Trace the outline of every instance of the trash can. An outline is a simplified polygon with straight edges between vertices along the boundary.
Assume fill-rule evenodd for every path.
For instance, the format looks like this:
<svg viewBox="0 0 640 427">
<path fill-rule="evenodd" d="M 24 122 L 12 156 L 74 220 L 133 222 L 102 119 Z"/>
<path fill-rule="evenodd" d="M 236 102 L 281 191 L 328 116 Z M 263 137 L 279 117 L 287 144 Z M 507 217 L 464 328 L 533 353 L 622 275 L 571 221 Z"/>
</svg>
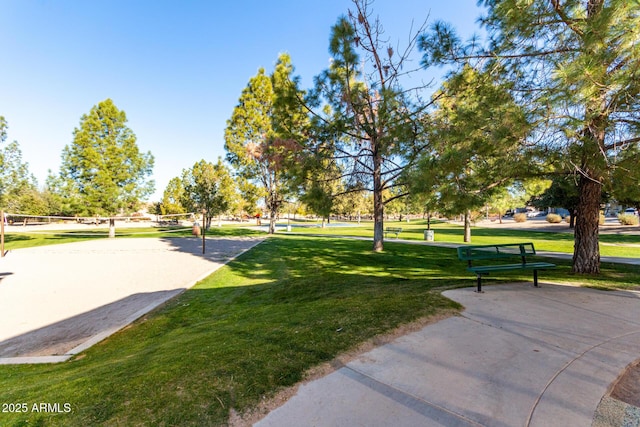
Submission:
<svg viewBox="0 0 640 427">
<path fill-rule="evenodd" d="M 432 230 L 424 230 L 424 240 L 427 241 L 433 242 L 434 240 L 434 231 Z"/>
<path fill-rule="evenodd" d="M 192 228 L 192 235 L 199 237 L 201 233 L 201 230 L 198 222 L 195 222 Z"/>
</svg>

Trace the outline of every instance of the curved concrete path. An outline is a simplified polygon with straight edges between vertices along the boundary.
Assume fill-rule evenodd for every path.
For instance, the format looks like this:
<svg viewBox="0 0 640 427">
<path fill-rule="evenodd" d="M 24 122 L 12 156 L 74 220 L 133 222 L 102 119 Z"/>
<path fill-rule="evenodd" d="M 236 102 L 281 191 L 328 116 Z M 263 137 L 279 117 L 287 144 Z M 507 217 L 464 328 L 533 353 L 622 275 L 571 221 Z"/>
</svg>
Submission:
<svg viewBox="0 0 640 427">
<path fill-rule="evenodd" d="M 239 254 L 261 242 L 262 238 L 218 238 L 206 240 L 206 255 L 202 254 L 201 240 L 194 238 L 127 238 L 90 240 L 82 242 L 14 250 L 0 260 L 0 364 L 19 363 L 43 363 L 63 361 L 105 338 L 196 283 Z"/>
<path fill-rule="evenodd" d="M 606 292 L 590 289 L 544 284 L 538 289 L 527 283 L 487 287 L 485 293 L 477 294 L 470 288 L 447 291 L 443 294 L 467 307 L 460 315 L 440 321 L 365 354 L 329 375 L 301 386 L 290 400 L 258 422 L 257 426 L 418 426 L 590 426 L 600 402 L 610 386 L 629 364 L 640 357 L 640 294 L 633 292 Z"/>
</svg>

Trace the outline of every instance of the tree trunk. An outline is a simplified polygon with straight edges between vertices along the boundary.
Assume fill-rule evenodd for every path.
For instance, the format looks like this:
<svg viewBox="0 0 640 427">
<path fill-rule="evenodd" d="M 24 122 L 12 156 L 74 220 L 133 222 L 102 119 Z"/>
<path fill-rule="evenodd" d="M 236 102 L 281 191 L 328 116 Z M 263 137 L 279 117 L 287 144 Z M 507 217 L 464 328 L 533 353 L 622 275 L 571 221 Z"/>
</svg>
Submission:
<svg viewBox="0 0 640 427">
<path fill-rule="evenodd" d="M 577 209 L 573 209 L 570 214 L 570 220 L 569 225 L 570 229 L 575 229 L 575 225 L 577 216 Z"/>
<path fill-rule="evenodd" d="M 573 272 L 584 274 L 598 274 L 600 270 L 599 237 L 599 211 L 602 187 L 600 183 L 585 176 L 581 176 L 579 184 L 579 200 L 577 208 L 578 214 L 575 224 L 574 239 Z"/>
<path fill-rule="evenodd" d="M 115 238 L 115 219 L 113 218 L 109 218 L 109 238 Z"/>
<path fill-rule="evenodd" d="M 470 222 L 471 212 L 467 210 L 464 215 L 464 242 L 466 243 L 470 243 L 471 241 L 471 220 Z"/>
<path fill-rule="evenodd" d="M 267 207 L 269 210 L 269 227 L 268 234 L 275 234 L 275 226 L 279 208 L 280 203 L 279 203 L 277 191 L 273 190 L 269 193 L 269 197 L 267 201 Z"/>
<path fill-rule="evenodd" d="M 275 228 L 276 220 L 277 210 L 273 209 L 270 212 L 269 225 L 269 229 L 268 234 L 274 234 L 275 232 Z"/>
<path fill-rule="evenodd" d="M 383 241 L 384 231 L 384 207 L 382 191 L 381 162 L 381 158 L 376 152 L 373 157 L 374 168 L 373 175 L 373 182 L 374 222 L 373 252 L 378 252 L 382 251 L 384 247 Z"/>
</svg>

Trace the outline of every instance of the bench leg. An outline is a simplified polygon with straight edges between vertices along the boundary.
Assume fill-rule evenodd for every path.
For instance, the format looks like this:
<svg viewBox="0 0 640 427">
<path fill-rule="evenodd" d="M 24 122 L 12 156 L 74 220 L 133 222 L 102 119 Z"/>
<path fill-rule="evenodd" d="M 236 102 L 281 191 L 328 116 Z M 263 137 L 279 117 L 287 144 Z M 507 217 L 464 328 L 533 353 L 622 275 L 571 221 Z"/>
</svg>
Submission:
<svg viewBox="0 0 640 427">
<path fill-rule="evenodd" d="M 538 284 L 538 272 L 537 270 L 533 270 L 534 278 L 534 287 L 539 287 Z"/>
<path fill-rule="evenodd" d="M 482 293 L 481 284 L 481 276 L 479 273 L 477 276 L 477 293 Z"/>
</svg>

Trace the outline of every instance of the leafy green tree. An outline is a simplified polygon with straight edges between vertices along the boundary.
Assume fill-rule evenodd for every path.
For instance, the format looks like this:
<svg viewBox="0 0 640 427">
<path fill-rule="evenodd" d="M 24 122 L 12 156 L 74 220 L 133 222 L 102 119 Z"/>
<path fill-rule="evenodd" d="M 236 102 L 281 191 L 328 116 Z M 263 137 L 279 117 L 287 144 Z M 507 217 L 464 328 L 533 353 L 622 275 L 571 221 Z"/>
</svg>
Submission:
<svg viewBox="0 0 640 427">
<path fill-rule="evenodd" d="M 111 99 L 106 99 L 93 107 L 89 113 L 82 116 L 79 127 L 73 130 L 73 142 L 65 147 L 62 154 L 61 175 L 73 193 L 78 195 L 83 207 L 82 215 L 108 215 L 112 217 L 110 221 L 111 228 L 110 235 L 114 233 L 114 216 L 124 210 L 132 210 L 136 208 L 140 200 L 152 193 L 154 188 L 154 182 L 147 180 L 152 171 L 154 160 L 150 152 L 141 153 L 138 148 L 135 134 L 126 126 L 127 120 L 125 112 L 118 109 Z"/>
<path fill-rule="evenodd" d="M 216 164 L 202 160 L 194 164 L 192 168 L 183 172 L 181 181 L 184 189 L 181 199 L 181 203 L 187 210 L 197 212 L 205 209 L 205 227 L 209 228 L 213 217 L 227 212 L 235 196 L 235 184 L 227 167 L 226 167 L 219 158 Z"/>
<path fill-rule="evenodd" d="M 45 182 L 44 191 L 44 196 L 47 201 L 49 215 L 66 216 L 73 216 L 82 211 L 80 197 L 77 193 L 74 186 L 69 182 L 63 179 L 60 175 L 53 174 L 51 170 L 48 170 L 48 174 Z"/>
<path fill-rule="evenodd" d="M 322 226 L 324 227 L 325 221 L 329 222 L 332 213 L 336 213 L 339 208 L 337 205 L 342 201 L 343 197 L 348 197 L 345 193 L 344 181 L 333 179 L 333 176 L 339 175 L 336 164 L 322 157 L 317 157 L 304 161 L 297 165 L 301 167 L 292 166 L 290 170 L 296 169 L 293 175 L 296 177 L 290 181 L 299 193 L 299 198 L 308 208 L 313 213 L 323 218 Z"/>
<path fill-rule="evenodd" d="M 363 188 L 373 195 L 374 228 L 373 251 L 383 251 L 385 205 L 397 198 L 406 196 L 406 192 L 387 191 L 403 187 L 401 179 L 403 170 L 414 162 L 417 154 L 425 147 L 423 112 L 428 106 L 420 102 L 414 94 L 419 88 L 404 88 L 401 83 L 408 73 L 404 68 L 415 41 L 411 40 L 403 53 L 398 54 L 385 37 L 380 21 L 372 16 L 368 0 L 354 0 L 355 10 L 346 16 L 340 17 L 331 30 L 329 49 L 332 59 L 330 67 L 317 77 L 315 87 L 306 100 L 314 115 L 313 122 L 314 133 L 305 149 L 314 156 L 320 156 L 340 164 L 335 170 L 341 173 L 333 178 L 339 181 L 346 180 L 345 188 L 349 191 Z"/>
<path fill-rule="evenodd" d="M 613 197 L 620 203 L 626 205 L 635 207 L 640 213 L 640 168 L 638 168 L 638 159 L 640 159 L 640 146 L 630 147 L 622 153 L 616 167 L 613 172 L 612 193 Z"/>
<path fill-rule="evenodd" d="M 247 86 L 243 91 L 238 104 L 235 108 L 225 130 L 225 147 L 228 161 L 236 170 L 242 179 L 257 183 L 260 187 L 270 219 L 269 233 L 275 233 L 275 222 L 281 207 L 285 200 L 287 158 L 296 150 L 297 144 L 292 137 L 298 134 L 297 128 L 305 117 L 299 103 L 293 104 L 289 101 L 297 99 L 298 90 L 292 78 L 293 69 L 289 55 L 283 54 L 279 57 L 273 74 L 269 77 L 261 67 L 257 75 L 251 78 Z"/>
<path fill-rule="evenodd" d="M 339 215 L 349 217 L 350 220 L 356 219 L 360 221 L 362 213 L 366 211 L 369 204 L 365 196 L 365 191 L 350 191 L 348 192 L 344 192 L 334 197 L 334 205 L 333 212 Z"/>
<path fill-rule="evenodd" d="M 437 95 L 437 108 L 433 115 L 432 142 L 432 151 L 425 153 L 412 174 L 413 192 L 438 193 L 439 205 L 443 212 L 450 214 L 465 214 L 465 242 L 470 242 L 470 212 L 482 208 L 499 188 L 508 184 L 510 180 L 530 164 L 523 154 L 523 149 L 530 127 L 524 112 L 511 96 L 508 90 L 509 83 L 497 81 L 491 74 L 466 66 L 458 73 L 452 75 L 443 86 L 442 90 Z"/>
<path fill-rule="evenodd" d="M 556 168 L 578 175 L 578 200 L 573 261 L 573 272 L 591 274 L 600 272 L 600 256 L 598 242 L 599 207 L 603 191 L 611 184 L 611 177 L 622 152 L 640 143 L 640 80 L 637 75 L 640 65 L 637 30 L 640 25 L 640 2 L 624 0 L 482 0 L 488 14 L 482 20 L 491 40 L 487 49 L 478 49 L 475 42 L 464 46 L 451 28 L 441 23 L 435 25 L 433 31 L 420 41 L 425 53 L 424 64 L 455 62 L 462 63 L 472 60 L 478 60 L 501 64 L 514 83 L 513 92 L 528 109 L 539 125 L 532 141 L 560 155 Z"/>
<path fill-rule="evenodd" d="M 334 199 L 331 193 L 331 189 L 323 187 L 321 182 L 315 181 L 310 184 L 301 198 L 301 199 L 306 205 L 309 210 L 322 218 L 322 227 L 324 228 L 325 224 L 325 220 L 329 221 L 330 216 L 334 208 Z"/>
<path fill-rule="evenodd" d="M 251 181 L 240 176 L 236 176 L 235 179 L 238 191 L 234 205 L 237 214 L 241 217 L 245 215 L 249 217 L 253 217 L 259 212 L 258 203 L 262 195 L 260 188 Z"/>
<path fill-rule="evenodd" d="M 575 213 L 577 209 L 579 200 L 578 178 L 574 174 L 552 175 L 551 185 L 541 194 L 530 201 L 532 205 L 540 209 L 552 207 L 559 207 L 566 208 L 570 213 L 570 228 L 574 228 L 575 224 Z"/>
<path fill-rule="evenodd" d="M 30 215 L 43 216 L 49 215 L 50 208 L 48 199 L 46 197 L 46 193 L 41 192 L 36 187 L 31 187 L 20 192 L 12 201 L 12 205 L 9 209 L 13 212 L 18 212 Z"/>
<path fill-rule="evenodd" d="M 29 171 L 29 164 L 22 161 L 22 153 L 18 141 L 13 141 L 5 147 L 0 146 L 0 207 L 9 210 L 13 213 L 40 214 L 42 210 L 40 204 L 36 203 L 37 195 L 37 183 L 35 178 Z M 0 115 L 0 145 L 6 141 L 8 134 L 8 124 L 4 117 Z M 33 205 L 29 204 L 29 200 L 34 201 Z"/>
<path fill-rule="evenodd" d="M 160 204 L 161 215 L 187 213 L 187 211 L 182 204 L 185 189 L 182 181 L 180 177 L 173 177 L 168 183 L 163 193 L 162 200 Z"/>
<path fill-rule="evenodd" d="M 498 214 L 499 223 L 502 224 L 502 219 L 505 214 L 509 209 L 513 208 L 515 204 L 513 195 L 509 191 L 507 187 L 500 187 L 491 197 L 488 201 L 489 206 L 494 212 Z"/>
<path fill-rule="evenodd" d="M 4 143 L 5 142 L 7 138 L 7 134 L 8 124 L 4 116 L 0 116 L 0 143 Z"/>
<path fill-rule="evenodd" d="M 427 229 L 431 231 L 431 219 L 433 214 L 437 212 L 438 204 L 438 195 L 432 191 L 434 189 L 426 189 L 426 191 L 417 192 L 413 192 L 409 195 L 408 202 L 409 212 L 416 214 L 422 214 L 423 219 L 427 218 Z"/>
</svg>

